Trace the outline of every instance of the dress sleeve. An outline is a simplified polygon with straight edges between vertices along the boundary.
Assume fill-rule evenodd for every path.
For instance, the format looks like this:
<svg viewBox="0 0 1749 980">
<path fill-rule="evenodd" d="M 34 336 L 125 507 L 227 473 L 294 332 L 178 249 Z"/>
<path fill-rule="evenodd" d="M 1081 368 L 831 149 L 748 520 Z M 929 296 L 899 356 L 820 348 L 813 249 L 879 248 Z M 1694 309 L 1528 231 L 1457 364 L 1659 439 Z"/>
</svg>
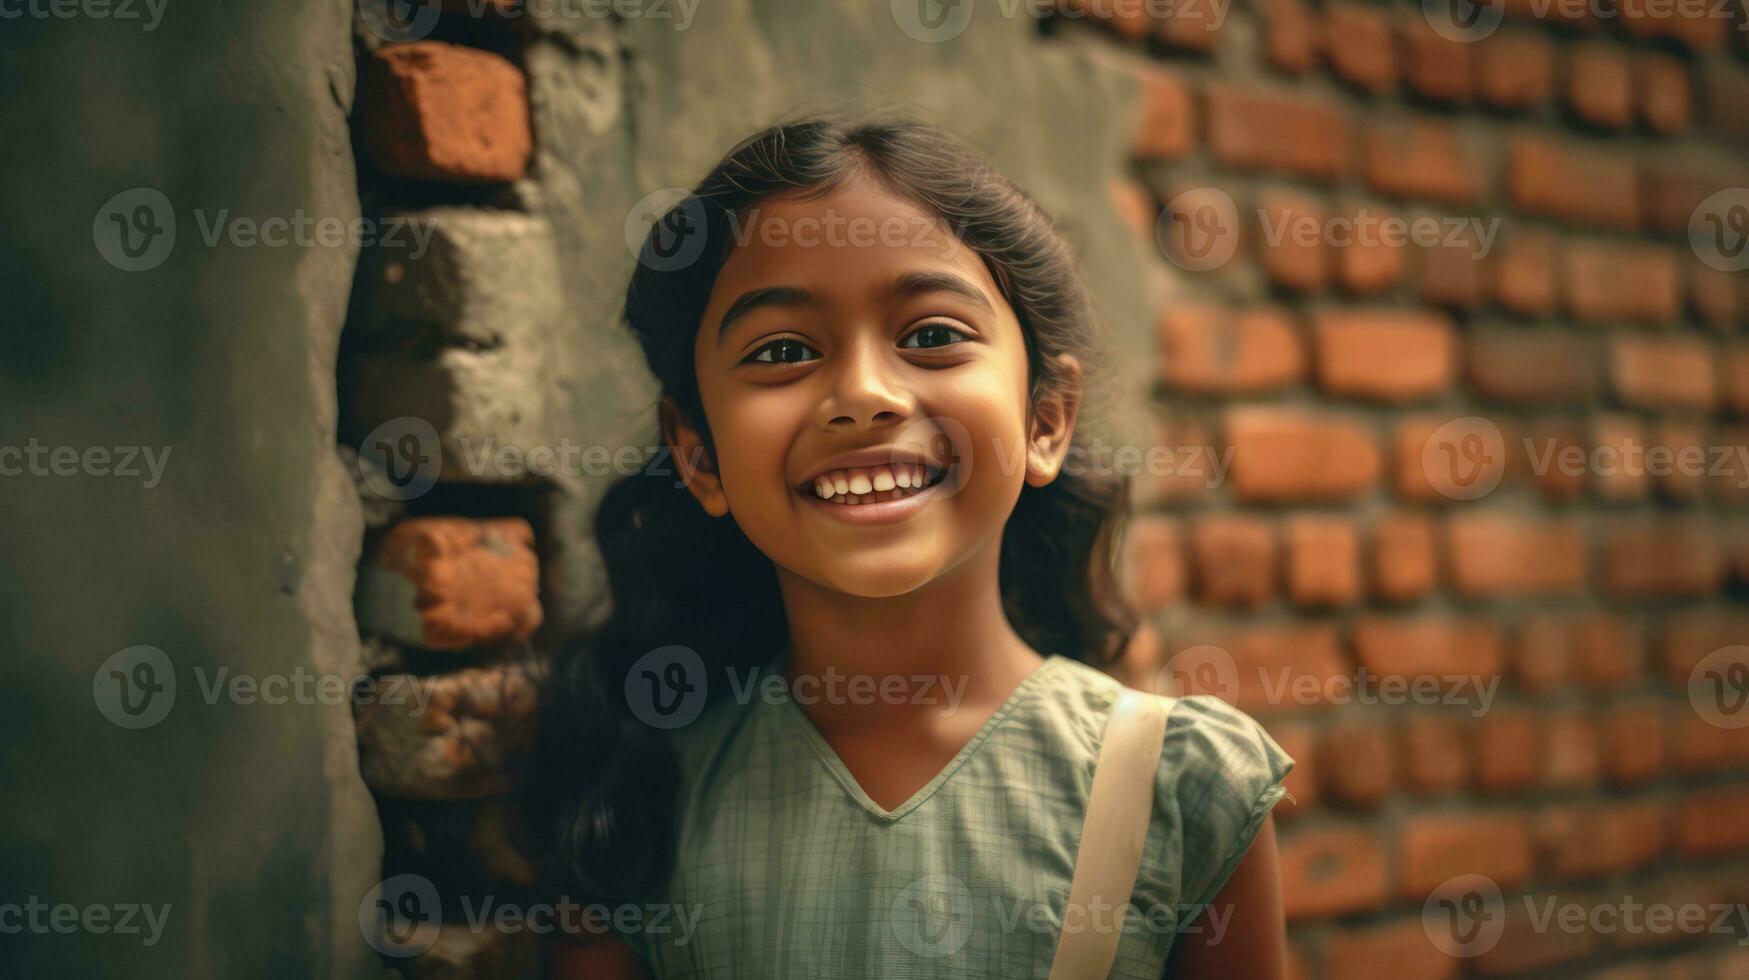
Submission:
<svg viewBox="0 0 1749 980">
<path fill-rule="evenodd" d="M 1181 921 L 1187 925 L 1220 891 L 1245 854 L 1275 803 L 1286 793 L 1280 782 L 1296 763 L 1255 720 L 1220 699 L 1204 695 L 1176 699 L 1169 718 L 1157 780 L 1157 812 L 1175 815 L 1181 829 L 1178 894 L 1184 913 Z"/>
</svg>

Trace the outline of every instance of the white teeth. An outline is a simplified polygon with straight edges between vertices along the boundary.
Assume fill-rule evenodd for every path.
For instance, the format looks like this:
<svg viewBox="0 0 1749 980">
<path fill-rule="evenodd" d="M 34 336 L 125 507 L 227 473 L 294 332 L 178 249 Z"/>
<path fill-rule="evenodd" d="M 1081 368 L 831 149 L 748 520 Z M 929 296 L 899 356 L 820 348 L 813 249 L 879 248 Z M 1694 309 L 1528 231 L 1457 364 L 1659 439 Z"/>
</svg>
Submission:
<svg viewBox="0 0 1749 980">
<path fill-rule="evenodd" d="M 890 500 L 906 495 L 905 491 L 922 489 L 928 484 L 928 472 L 926 467 L 910 464 L 897 464 L 887 467 L 839 471 L 816 477 L 813 488 L 816 495 L 829 502 L 852 505 L 880 500 Z"/>
</svg>

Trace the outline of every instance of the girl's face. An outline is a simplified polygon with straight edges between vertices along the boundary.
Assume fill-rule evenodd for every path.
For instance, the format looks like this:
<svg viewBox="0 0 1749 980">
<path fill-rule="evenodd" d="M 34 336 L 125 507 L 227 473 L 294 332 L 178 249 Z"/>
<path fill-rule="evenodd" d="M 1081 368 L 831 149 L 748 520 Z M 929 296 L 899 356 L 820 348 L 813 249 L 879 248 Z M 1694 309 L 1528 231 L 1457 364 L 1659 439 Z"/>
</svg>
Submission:
<svg viewBox="0 0 1749 980">
<path fill-rule="evenodd" d="M 998 541 L 1025 481 L 1040 486 L 1054 478 L 1070 443 L 1079 391 L 1050 393 L 1029 414 L 1027 353 L 1020 325 L 979 255 L 961 243 L 940 219 L 866 179 L 852 179 L 824 198 L 768 198 L 742 217 L 735 246 L 721 269 L 695 339 L 696 375 L 716 455 L 702 454 L 699 436 L 665 403 L 664 429 L 691 492 L 712 516 L 731 515 L 751 541 L 782 569 L 834 591 L 870 598 L 900 595 L 922 587 Z M 1076 381 L 1080 367 L 1065 354 L 1063 370 Z"/>
</svg>

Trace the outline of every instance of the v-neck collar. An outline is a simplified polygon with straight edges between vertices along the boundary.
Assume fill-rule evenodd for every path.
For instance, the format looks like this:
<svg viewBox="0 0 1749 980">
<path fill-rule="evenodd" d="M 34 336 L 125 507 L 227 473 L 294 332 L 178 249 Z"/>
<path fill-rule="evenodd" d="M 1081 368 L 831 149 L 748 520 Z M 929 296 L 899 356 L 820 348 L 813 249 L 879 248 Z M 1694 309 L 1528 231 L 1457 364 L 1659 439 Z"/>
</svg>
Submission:
<svg viewBox="0 0 1749 980">
<path fill-rule="evenodd" d="M 891 812 L 876 803 L 863 789 L 825 738 L 802 709 L 786 694 L 775 707 L 790 718 L 825 767 L 848 794 L 869 814 L 887 823 L 895 822 L 925 802 L 971 758 L 1001 722 L 1013 712 L 1050 672 L 1068 658 L 1052 653 L 1023 679 L 983 725 L 932 779 Z M 785 665 L 782 654 L 770 661 L 768 668 L 781 674 Z"/>
</svg>

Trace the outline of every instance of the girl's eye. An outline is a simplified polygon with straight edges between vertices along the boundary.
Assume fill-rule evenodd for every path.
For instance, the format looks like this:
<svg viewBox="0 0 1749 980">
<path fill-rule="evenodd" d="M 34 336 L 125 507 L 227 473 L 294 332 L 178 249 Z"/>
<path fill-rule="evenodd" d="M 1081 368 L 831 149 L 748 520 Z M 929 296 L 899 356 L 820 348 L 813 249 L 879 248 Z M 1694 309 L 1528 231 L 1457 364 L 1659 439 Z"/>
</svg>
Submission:
<svg viewBox="0 0 1749 980">
<path fill-rule="evenodd" d="M 945 346 L 971 339 L 963 331 L 944 323 L 932 323 L 925 325 L 902 340 L 899 346 L 914 348 L 929 348 Z"/>
<path fill-rule="evenodd" d="M 763 346 L 745 359 L 743 363 L 795 363 L 819 358 L 819 353 L 805 344 L 792 338 L 780 338 Z"/>
</svg>

